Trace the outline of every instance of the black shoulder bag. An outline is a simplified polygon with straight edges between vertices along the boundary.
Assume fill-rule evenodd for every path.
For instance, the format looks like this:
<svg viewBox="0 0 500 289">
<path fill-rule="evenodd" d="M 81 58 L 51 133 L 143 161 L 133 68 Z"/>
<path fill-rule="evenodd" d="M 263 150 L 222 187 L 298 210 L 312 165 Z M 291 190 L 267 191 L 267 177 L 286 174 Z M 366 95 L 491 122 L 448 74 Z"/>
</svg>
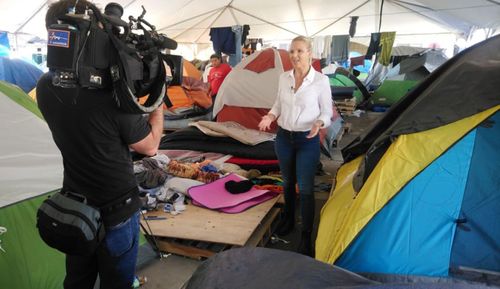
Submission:
<svg viewBox="0 0 500 289">
<path fill-rule="evenodd" d="M 87 204 L 86 198 L 78 194 L 70 192 L 58 192 L 46 199 L 41 205 L 37 213 L 37 227 L 40 235 L 46 244 L 66 254 L 71 255 L 88 256 L 93 254 L 103 239 L 104 239 L 105 233 L 99 209 L 93 207 Z"/>
</svg>

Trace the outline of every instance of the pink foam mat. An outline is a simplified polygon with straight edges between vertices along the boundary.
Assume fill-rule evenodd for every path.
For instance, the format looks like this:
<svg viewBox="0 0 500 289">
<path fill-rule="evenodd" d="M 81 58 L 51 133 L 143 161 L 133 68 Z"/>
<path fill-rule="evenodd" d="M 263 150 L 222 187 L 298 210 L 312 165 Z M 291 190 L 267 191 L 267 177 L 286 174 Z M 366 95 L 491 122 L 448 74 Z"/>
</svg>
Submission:
<svg viewBox="0 0 500 289">
<path fill-rule="evenodd" d="M 225 183 L 229 181 L 234 181 L 238 182 L 245 179 L 236 174 L 230 174 L 211 183 L 189 188 L 188 193 L 195 203 L 211 209 L 218 209 L 235 207 L 245 202 L 252 201 L 246 205 L 252 206 L 259 203 L 260 203 L 273 197 L 275 195 L 271 193 L 272 196 L 262 201 L 263 198 L 257 198 L 270 194 L 270 191 L 266 190 L 261 190 L 253 188 L 247 192 L 238 194 L 232 194 L 225 189 Z M 257 203 L 251 204 L 256 201 L 260 201 Z M 249 208 L 247 206 L 243 209 Z"/>
</svg>

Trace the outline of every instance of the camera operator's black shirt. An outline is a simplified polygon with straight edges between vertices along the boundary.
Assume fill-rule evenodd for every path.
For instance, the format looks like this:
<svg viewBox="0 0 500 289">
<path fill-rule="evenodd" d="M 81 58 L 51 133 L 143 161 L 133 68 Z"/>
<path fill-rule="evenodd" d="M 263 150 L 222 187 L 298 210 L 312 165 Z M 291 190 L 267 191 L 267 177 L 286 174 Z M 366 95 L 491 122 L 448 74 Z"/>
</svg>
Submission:
<svg viewBox="0 0 500 289">
<path fill-rule="evenodd" d="M 111 90 L 100 89 L 66 88 L 52 86 L 52 76 L 50 72 L 43 75 L 38 82 L 36 91 L 38 105 L 52 133 L 53 138 L 63 157 L 64 171 L 63 189 L 75 192 L 86 196 L 90 204 L 102 208 L 112 205 L 116 209 L 102 211 L 106 225 L 111 226 L 127 219 L 140 208 L 137 185 L 133 170 L 133 166 L 128 145 L 135 143 L 143 139 L 150 133 L 151 129 L 148 123 L 140 114 L 128 114 L 119 110 L 112 96 Z M 124 202 L 132 196 L 132 201 Z"/>
</svg>

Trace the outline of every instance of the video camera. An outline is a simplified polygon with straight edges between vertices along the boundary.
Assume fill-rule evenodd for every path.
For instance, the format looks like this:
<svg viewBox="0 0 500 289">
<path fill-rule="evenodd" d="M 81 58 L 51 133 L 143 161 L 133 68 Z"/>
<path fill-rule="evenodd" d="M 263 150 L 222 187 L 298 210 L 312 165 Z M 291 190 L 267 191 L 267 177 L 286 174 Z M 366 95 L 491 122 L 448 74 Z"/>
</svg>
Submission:
<svg viewBox="0 0 500 289">
<path fill-rule="evenodd" d="M 177 42 L 157 32 L 154 26 L 147 22 L 144 18 L 146 11 L 143 6 L 141 15 L 137 18 L 130 16 L 128 23 L 122 20 L 123 9 L 118 3 L 110 3 L 106 5 L 104 15 L 92 5 L 86 8 L 84 14 L 75 14 L 76 6 L 65 15 L 59 18 L 57 24 L 49 25 L 48 32 L 47 65 L 53 72 L 52 85 L 65 88 L 80 87 L 94 89 L 112 88 L 114 97 L 121 109 L 131 113 L 147 113 L 156 109 L 165 99 L 167 106 L 171 103 L 165 93 L 168 82 L 165 68 L 164 55 L 160 52 L 165 49 L 177 49 Z M 139 97 L 149 96 L 144 104 L 139 103 Z M 133 32 L 142 30 L 142 34 Z"/>
</svg>

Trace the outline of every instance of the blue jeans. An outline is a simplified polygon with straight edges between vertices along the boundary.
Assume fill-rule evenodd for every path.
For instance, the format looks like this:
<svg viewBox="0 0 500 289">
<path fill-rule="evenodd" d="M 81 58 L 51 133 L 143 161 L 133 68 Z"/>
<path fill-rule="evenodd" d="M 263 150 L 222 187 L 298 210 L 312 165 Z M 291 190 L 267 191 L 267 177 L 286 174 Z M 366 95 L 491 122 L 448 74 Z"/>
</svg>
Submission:
<svg viewBox="0 0 500 289">
<path fill-rule="evenodd" d="M 234 25 L 236 26 L 232 26 L 232 31 L 234 32 L 235 38 L 235 54 L 230 54 L 229 57 L 229 63 L 231 67 L 235 67 L 237 64 L 241 62 L 242 58 L 241 40 L 242 36 L 243 28 L 241 25 Z"/>
<path fill-rule="evenodd" d="M 320 157 L 320 153 L 319 134 L 312 139 L 305 138 L 310 132 L 292 132 L 279 128 L 277 134 L 275 144 L 275 150 L 279 161 L 280 169 L 282 174 L 285 197 L 285 201 L 289 203 L 295 198 L 295 184 L 298 183 L 300 198 L 302 222 L 303 226 L 301 230 L 310 232 L 312 231 L 314 216 L 314 179 Z"/>
<path fill-rule="evenodd" d="M 100 279 L 100 288 L 106 289 L 119 288 L 131 288 L 134 280 L 139 238 L 139 213 L 136 213 L 129 219 L 115 226 L 106 228 L 106 234 L 105 238 L 93 256 L 86 257 L 66 255 L 66 276 L 64 282 L 64 289 L 93 289 L 98 275 Z"/>
</svg>

